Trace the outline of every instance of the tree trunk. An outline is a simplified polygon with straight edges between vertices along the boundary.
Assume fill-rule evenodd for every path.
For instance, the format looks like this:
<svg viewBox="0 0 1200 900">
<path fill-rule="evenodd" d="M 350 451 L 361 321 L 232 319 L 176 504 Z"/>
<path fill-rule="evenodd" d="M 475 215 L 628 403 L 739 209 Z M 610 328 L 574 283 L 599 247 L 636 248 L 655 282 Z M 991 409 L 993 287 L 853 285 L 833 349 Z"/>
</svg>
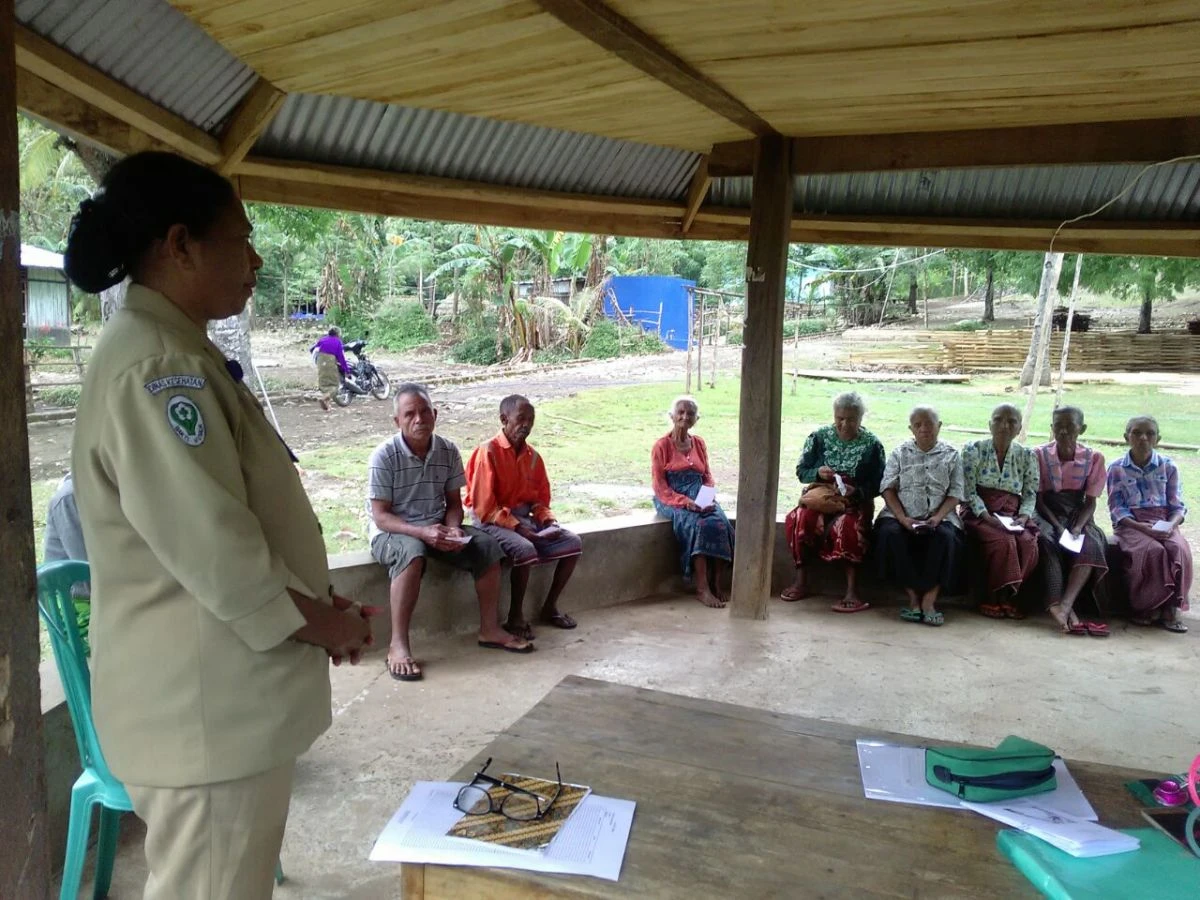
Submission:
<svg viewBox="0 0 1200 900">
<path fill-rule="evenodd" d="M 907 299 L 908 310 L 911 315 L 916 315 L 918 312 L 917 300 L 918 294 L 918 287 L 916 275 L 910 272 L 909 278 L 908 301 Z"/>
<path fill-rule="evenodd" d="M 130 281 L 127 279 L 101 292 L 100 296 L 101 324 L 105 324 L 117 310 L 123 308 Z"/>
<path fill-rule="evenodd" d="M 1149 291 L 1144 291 L 1139 317 L 1137 333 L 1142 334 L 1147 334 L 1151 333 L 1152 304 L 1154 299 Z"/>
<path fill-rule="evenodd" d="M 250 314 L 248 306 L 241 314 L 224 319 L 210 322 L 208 328 L 209 338 L 227 358 L 236 359 L 242 368 L 245 377 L 251 377 L 253 370 L 249 323 Z"/>
<path fill-rule="evenodd" d="M 72 151 L 80 161 L 81 165 L 98 187 L 109 170 L 118 161 L 116 157 L 90 144 L 77 142 L 69 138 L 63 137 L 59 142 L 65 147 Z"/>
<path fill-rule="evenodd" d="M 986 284 L 984 302 L 984 311 L 982 321 L 990 323 L 995 321 L 994 308 L 994 263 L 989 262 L 986 269 Z"/>
<path fill-rule="evenodd" d="M 1030 348 L 1021 373 L 1020 387 L 1032 386 L 1036 374 L 1042 386 L 1050 385 L 1049 354 L 1053 304 L 1063 260 L 1063 253 L 1047 253 L 1045 257 L 1038 301 L 1038 307 L 1030 342 Z"/>
<path fill-rule="evenodd" d="M 288 271 L 288 266 L 285 264 L 282 268 L 282 307 L 283 317 L 286 322 L 289 318 L 290 310 L 288 291 L 289 286 Z"/>
</svg>

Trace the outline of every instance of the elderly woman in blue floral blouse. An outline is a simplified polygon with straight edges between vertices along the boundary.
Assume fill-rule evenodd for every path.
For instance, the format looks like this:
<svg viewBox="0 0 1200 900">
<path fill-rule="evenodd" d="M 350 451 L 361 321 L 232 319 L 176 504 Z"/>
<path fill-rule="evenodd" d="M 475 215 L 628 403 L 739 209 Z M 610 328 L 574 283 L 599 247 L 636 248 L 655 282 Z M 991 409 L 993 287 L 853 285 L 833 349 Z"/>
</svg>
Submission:
<svg viewBox="0 0 1200 900">
<path fill-rule="evenodd" d="M 992 618 L 1025 618 L 1016 603 L 1016 594 L 1035 569 L 1039 558 L 1037 528 L 1033 521 L 1039 485 L 1039 467 L 1033 451 L 1014 442 L 1021 429 L 1022 415 L 1013 404 L 1001 404 L 994 409 L 989 424 L 991 438 L 965 444 L 962 454 L 966 500 L 963 519 L 968 532 L 982 547 L 988 587 L 994 602 L 981 604 L 980 612 Z"/>
</svg>

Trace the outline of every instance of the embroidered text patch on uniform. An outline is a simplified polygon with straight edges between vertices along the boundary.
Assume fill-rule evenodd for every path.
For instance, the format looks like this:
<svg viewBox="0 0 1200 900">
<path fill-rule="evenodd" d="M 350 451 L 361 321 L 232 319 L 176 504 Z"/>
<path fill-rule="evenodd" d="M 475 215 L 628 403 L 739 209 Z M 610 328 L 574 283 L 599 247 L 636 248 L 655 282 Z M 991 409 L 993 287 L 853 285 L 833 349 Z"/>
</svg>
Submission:
<svg viewBox="0 0 1200 900">
<path fill-rule="evenodd" d="M 174 395 L 167 402 L 166 410 L 168 423 L 177 436 L 186 444 L 193 447 L 201 445 L 205 441 L 206 432 L 204 422 L 198 406 L 189 398 L 183 395 Z"/>
<path fill-rule="evenodd" d="M 156 395 L 167 389 L 174 388 L 204 389 L 207 380 L 203 377 L 190 375 L 171 375 L 147 382 L 144 386 L 149 393 Z"/>
</svg>

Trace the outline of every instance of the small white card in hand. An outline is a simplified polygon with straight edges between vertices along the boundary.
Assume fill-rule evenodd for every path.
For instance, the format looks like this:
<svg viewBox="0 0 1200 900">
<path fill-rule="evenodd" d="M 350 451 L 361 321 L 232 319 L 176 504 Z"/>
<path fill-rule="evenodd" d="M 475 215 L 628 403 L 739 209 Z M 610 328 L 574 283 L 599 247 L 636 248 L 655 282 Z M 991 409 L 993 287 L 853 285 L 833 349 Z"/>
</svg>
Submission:
<svg viewBox="0 0 1200 900">
<path fill-rule="evenodd" d="M 1077 536 L 1072 534 L 1069 530 L 1064 530 L 1059 539 L 1059 544 L 1064 548 L 1073 553 L 1077 553 L 1081 552 L 1084 542 L 1084 536 L 1082 533 Z"/>
<path fill-rule="evenodd" d="M 461 536 L 449 536 L 445 539 L 451 542 L 465 545 L 472 540 L 472 535 L 468 534 L 465 534 Z"/>
<path fill-rule="evenodd" d="M 1171 522 L 1167 520 L 1160 521 L 1156 521 L 1151 528 L 1154 532 L 1166 533 L 1171 531 L 1173 527 Z"/>
<path fill-rule="evenodd" d="M 1016 524 L 1014 519 L 1008 516 L 996 514 L 995 517 L 1008 531 L 1015 532 L 1021 532 L 1024 530 L 1023 526 Z"/>
<path fill-rule="evenodd" d="M 835 482 L 838 493 L 842 496 L 847 496 L 848 490 L 842 477 L 839 473 L 835 473 Z"/>
<path fill-rule="evenodd" d="M 702 509 L 704 509 L 714 505 L 716 500 L 716 494 L 715 487 L 704 485 L 699 488 L 699 490 L 693 502 Z"/>
</svg>

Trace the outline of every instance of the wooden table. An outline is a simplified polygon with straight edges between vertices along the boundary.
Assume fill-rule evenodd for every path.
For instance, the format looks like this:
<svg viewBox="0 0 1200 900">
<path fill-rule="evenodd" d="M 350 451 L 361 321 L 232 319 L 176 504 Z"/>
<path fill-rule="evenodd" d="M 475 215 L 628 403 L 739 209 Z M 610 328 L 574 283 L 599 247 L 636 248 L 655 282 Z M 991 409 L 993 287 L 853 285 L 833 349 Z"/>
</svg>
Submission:
<svg viewBox="0 0 1200 900">
<path fill-rule="evenodd" d="M 1033 898 L 1039 895 L 995 847 L 1000 824 L 968 812 L 873 801 L 863 798 L 854 740 L 870 737 L 919 744 L 921 739 L 570 676 L 454 776 L 466 782 L 487 756 L 495 757 L 495 771 L 551 772 L 558 760 L 565 780 L 589 784 L 598 794 L 635 800 L 637 807 L 620 881 L 614 883 L 586 877 L 550 876 L 511 870 L 403 864 L 403 900 L 537 900 L 554 897 L 719 898 L 899 897 L 910 898 Z M 1105 824 L 1122 828 L 1144 824 L 1123 783 L 1147 774 L 1097 764 L 1070 762 L 1070 769 Z"/>
</svg>

